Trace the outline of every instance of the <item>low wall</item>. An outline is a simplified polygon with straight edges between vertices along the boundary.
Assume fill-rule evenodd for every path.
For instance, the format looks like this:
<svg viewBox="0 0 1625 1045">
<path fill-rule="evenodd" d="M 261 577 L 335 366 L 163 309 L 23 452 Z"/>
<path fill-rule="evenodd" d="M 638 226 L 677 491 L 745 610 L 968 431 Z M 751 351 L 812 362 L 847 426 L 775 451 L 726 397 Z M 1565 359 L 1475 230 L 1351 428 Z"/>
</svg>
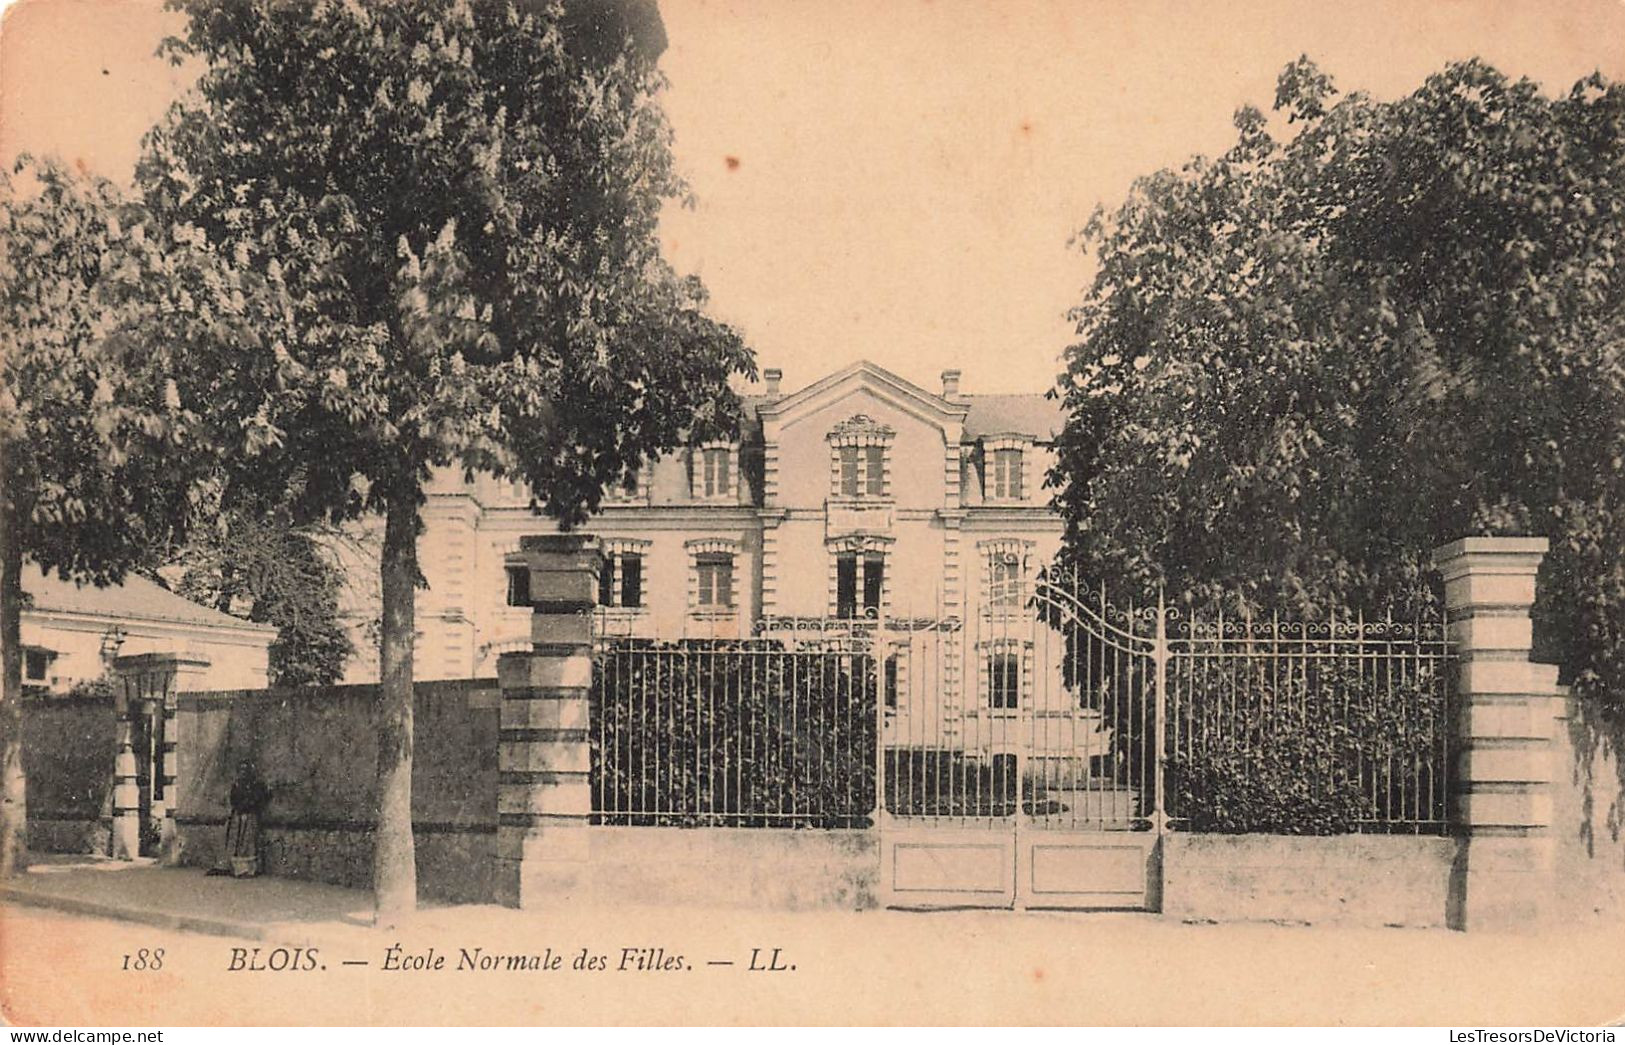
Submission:
<svg viewBox="0 0 1625 1045">
<path fill-rule="evenodd" d="M 273 794 L 262 820 L 263 852 L 267 873 L 362 888 L 370 887 L 374 828 L 376 823 L 377 685 L 356 685 L 278 691 L 233 691 L 180 695 L 177 718 L 180 803 L 176 817 L 184 864 L 212 867 L 223 847 L 231 784 L 240 760 L 251 759 Z M 495 680 L 420 681 L 415 688 L 413 819 L 420 893 L 425 897 L 460 902 L 489 902 L 492 898 L 497 815 L 497 740 L 499 693 Z"/>
<path fill-rule="evenodd" d="M 1552 833 L 1554 841 L 1555 889 L 1553 918 L 1566 921 L 1601 918 L 1625 921 L 1625 722 L 1610 722 L 1570 697 L 1564 701 L 1554 735 L 1558 769 L 1553 790 Z"/>
<path fill-rule="evenodd" d="M 779 910 L 852 910 L 873 908 L 878 904 L 878 841 L 873 831 L 734 828 L 588 827 L 590 867 L 582 877 L 581 901 L 599 906 L 626 904 Z"/>
<path fill-rule="evenodd" d="M 110 855 L 111 851 L 112 798 L 118 738 L 113 696 L 69 697 L 27 696 L 22 703 L 22 751 L 27 790 L 27 845 L 32 851 L 43 852 Z"/>
<path fill-rule="evenodd" d="M 1459 843 L 1455 838 L 1384 835 L 1304 836 L 1190 834 L 1170 833 L 1162 841 L 1162 911 L 1166 917 L 1208 921 L 1267 921 L 1374 926 L 1444 927 Z"/>
</svg>

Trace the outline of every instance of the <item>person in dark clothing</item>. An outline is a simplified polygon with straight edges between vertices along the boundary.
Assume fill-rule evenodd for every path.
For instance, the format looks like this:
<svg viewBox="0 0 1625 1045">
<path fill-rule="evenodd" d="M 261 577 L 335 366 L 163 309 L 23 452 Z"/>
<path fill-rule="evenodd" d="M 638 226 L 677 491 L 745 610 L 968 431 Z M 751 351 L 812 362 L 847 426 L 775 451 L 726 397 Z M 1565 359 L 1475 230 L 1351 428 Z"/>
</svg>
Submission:
<svg viewBox="0 0 1625 1045">
<path fill-rule="evenodd" d="M 230 874 L 240 877 L 256 876 L 259 872 L 260 817 L 271 797 L 270 788 L 257 775 L 251 761 L 244 760 L 239 764 L 237 776 L 230 791 L 230 814 L 227 825 L 226 843 L 221 859 L 209 873 L 213 875 Z"/>
</svg>

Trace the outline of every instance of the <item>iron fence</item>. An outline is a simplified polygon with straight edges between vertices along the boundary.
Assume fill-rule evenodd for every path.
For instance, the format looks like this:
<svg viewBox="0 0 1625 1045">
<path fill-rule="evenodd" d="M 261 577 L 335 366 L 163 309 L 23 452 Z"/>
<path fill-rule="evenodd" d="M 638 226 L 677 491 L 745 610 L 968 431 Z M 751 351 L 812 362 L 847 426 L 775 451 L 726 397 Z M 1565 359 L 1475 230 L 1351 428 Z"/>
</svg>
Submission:
<svg viewBox="0 0 1625 1045">
<path fill-rule="evenodd" d="M 870 824 L 875 792 L 875 669 L 867 651 L 857 644 L 804 647 L 775 640 L 662 642 L 620 638 L 599 648 L 591 700 L 591 781 L 594 823 L 625 825 L 847 828 Z"/>
<path fill-rule="evenodd" d="M 1167 633 L 1165 752 L 1166 811 L 1173 827 L 1204 831 L 1330 834 L 1350 831 L 1440 833 L 1446 831 L 1453 655 L 1440 618 L 1369 621 L 1360 615 L 1316 621 L 1226 619 L 1171 621 Z"/>
<path fill-rule="evenodd" d="M 1121 609 L 1071 575 L 1046 569 L 1019 595 L 954 616 L 760 619 L 750 641 L 676 641 L 600 636 L 592 693 L 591 778 L 594 822 L 622 825 L 852 828 L 872 825 L 877 816 L 994 828 L 1014 822 L 1047 830 L 1171 830 L 1313 834 L 1364 832 L 1443 833 L 1447 824 L 1453 655 L 1441 617 L 1301 620 L 1200 617 L 1163 601 Z"/>
</svg>

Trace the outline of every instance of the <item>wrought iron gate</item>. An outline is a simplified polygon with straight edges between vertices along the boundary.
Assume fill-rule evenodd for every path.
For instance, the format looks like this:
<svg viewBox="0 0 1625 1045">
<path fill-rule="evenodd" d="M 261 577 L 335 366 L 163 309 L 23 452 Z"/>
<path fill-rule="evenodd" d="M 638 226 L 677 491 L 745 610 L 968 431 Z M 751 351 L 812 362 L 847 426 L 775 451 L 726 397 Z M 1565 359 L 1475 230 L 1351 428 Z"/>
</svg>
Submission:
<svg viewBox="0 0 1625 1045">
<path fill-rule="evenodd" d="M 1162 606 L 1118 611 L 1100 596 L 1042 574 L 1035 586 L 992 587 L 981 605 L 964 618 L 880 621 L 881 812 L 882 884 L 886 902 L 895 906 L 942 906 L 1140 908 L 1152 903 L 1150 866 L 1165 819 L 1161 802 L 1158 694 L 1163 693 L 1168 650 Z"/>
<path fill-rule="evenodd" d="M 913 616 L 886 610 L 854 617 L 760 618 L 749 641 L 602 638 L 592 697 L 592 813 L 598 824 L 879 831 L 883 901 L 894 906 L 1141 908 L 1157 906 L 1159 841 L 1167 831 L 1441 833 L 1449 789 L 1450 644 L 1436 612 L 1401 621 L 1334 614 L 1310 621 L 1194 616 L 1166 602 L 1119 606 L 1067 573 L 990 570 L 974 611 Z"/>
<path fill-rule="evenodd" d="M 1406 620 L 1333 613 L 1320 620 L 1196 618 L 1160 597 L 1151 605 L 1121 607 L 1051 567 L 1030 588 L 989 586 L 986 600 L 965 619 L 882 622 L 884 679 L 880 729 L 882 885 L 889 904 L 1110 908 L 1156 907 L 1158 841 L 1167 831 L 1440 833 L 1449 789 L 1452 650 L 1436 607 L 1424 605 Z"/>
</svg>

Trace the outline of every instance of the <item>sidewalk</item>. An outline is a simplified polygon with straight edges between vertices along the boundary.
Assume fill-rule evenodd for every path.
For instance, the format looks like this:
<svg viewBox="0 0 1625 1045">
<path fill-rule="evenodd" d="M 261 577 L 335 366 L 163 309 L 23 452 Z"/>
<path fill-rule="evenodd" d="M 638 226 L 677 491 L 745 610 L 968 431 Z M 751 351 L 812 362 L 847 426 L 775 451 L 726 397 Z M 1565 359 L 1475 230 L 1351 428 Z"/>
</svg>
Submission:
<svg viewBox="0 0 1625 1045">
<path fill-rule="evenodd" d="M 354 934 L 372 927 L 372 896 L 365 891 L 281 877 L 236 878 L 206 875 L 202 868 L 168 868 L 150 860 L 122 861 L 99 857 L 33 854 L 28 872 L 0 886 L 0 902 L 47 908 L 71 913 L 203 934 L 296 944 Z"/>
<path fill-rule="evenodd" d="M 201 870 L 83 858 L 47 858 L 1 891 L 0 1005 L 40 1023 L 82 1022 L 87 1011 L 120 1023 L 381 1024 L 557 1024 L 709 1022 L 1212 1024 L 1588 1025 L 1625 1019 L 1625 956 L 1619 927 L 1590 923 L 1534 935 L 1245 924 L 1191 925 L 1149 914 L 979 911 L 778 911 L 635 906 L 589 909 L 564 904 L 522 911 L 487 905 L 427 907 L 394 931 L 373 930 L 367 892 L 287 879 L 206 877 Z M 320 948 L 323 972 L 231 972 L 232 949 L 240 940 Z M 116 957 L 138 947 L 166 947 L 164 972 L 141 980 L 117 972 Z M 554 971 L 509 968 L 506 955 L 557 955 Z M 89 919 L 64 918 L 28 907 L 52 908 Z"/>
</svg>

